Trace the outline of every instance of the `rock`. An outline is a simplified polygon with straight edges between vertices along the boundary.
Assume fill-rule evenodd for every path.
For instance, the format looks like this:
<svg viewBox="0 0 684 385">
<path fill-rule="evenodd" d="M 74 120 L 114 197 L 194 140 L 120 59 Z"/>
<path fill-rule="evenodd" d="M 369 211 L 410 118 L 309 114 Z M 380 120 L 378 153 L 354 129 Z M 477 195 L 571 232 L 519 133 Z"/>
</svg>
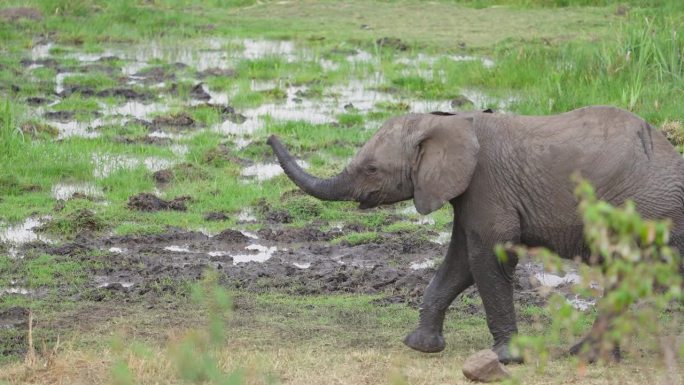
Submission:
<svg viewBox="0 0 684 385">
<path fill-rule="evenodd" d="M 510 377 L 510 372 L 499 362 L 497 354 L 493 350 L 486 349 L 476 353 L 467 358 L 463 365 L 462 370 L 465 377 L 473 381 L 482 382 L 495 382 Z"/>
</svg>

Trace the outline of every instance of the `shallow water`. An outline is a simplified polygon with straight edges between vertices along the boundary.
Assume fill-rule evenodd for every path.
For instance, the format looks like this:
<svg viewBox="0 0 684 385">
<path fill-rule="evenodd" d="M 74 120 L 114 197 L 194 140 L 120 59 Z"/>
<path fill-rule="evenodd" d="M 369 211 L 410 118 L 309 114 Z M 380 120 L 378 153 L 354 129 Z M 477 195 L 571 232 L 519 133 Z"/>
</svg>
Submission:
<svg viewBox="0 0 684 385">
<path fill-rule="evenodd" d="M 103 154 L 93 154 L 91 159 L 94 166 L 93 173 L 96 178 L 105 178 L 115 171 L 123 169 L 132 169 L 144 165 L 150 172 L 154 172 L 169 168 L 174 165 L 174 161 L 168 159 L 156 157 L 148 157 L 141 159 L 125 155 Z"/>
<path fill-rule="evenodd" d="M 264 164 L 257 164 L 247 167 L 242 170 L 242 176 L 253 178 L 261 182 L 270 179 L 283 173 L 283 169 L 279 164 L 275 163 L 268 163 Z M 297 160 L 296 162 L 300 167 L 304 169 L 308 168 L 308 163 L 301 160 Z"/>
<path fill-rule="evenodd" d="M 265 246 L 257 244 L 253 244 L 246 247 L 245 246 L 245 250 L 254 251 L 256 253 L 242 254 L 238 254 L 230 255 L 233 259 L 233 264 L 243 263 L 250 262 L 264 262 L 271 258 L 274 253 L 279 249 L 274 246 Z"/>
<path fill-rule="evenodd" d="M 82 182 L 80 183 L 59 183 L 54 185 L 51 190 L 53 198 L 60 200 L 65 200 L 71 198 L 73 194 L 77 193 L 85 195 L 92 198 L 96 198 L 101 197 L 105 194 L 93 183 L 88 183 Z"/>
</svg>

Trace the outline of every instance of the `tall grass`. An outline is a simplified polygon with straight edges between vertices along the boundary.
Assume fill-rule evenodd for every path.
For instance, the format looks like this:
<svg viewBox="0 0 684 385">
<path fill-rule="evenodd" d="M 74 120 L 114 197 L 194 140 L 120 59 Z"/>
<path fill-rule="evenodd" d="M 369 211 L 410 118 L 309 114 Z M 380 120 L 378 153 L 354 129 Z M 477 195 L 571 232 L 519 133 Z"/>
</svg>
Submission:
<svg viewBox="0 0 684 385">
<path fill-rule="evenodd" d="M 14 107 L 10 100 L 6 99 L 3 104 L 0 111 L 0 159 L 4 160 L 8 160 L 14 157 L 23 150 L 25 143 L 25 139 L 22 132 L 16 124 Z"/>
</svg>

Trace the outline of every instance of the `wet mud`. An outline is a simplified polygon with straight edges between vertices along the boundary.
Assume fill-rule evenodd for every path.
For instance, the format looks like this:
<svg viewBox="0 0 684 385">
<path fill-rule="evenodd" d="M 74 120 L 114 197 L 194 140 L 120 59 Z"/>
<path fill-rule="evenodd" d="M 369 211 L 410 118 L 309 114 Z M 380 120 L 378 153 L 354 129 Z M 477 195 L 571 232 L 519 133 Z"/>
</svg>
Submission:
<svg viewBox="0 0 684 385">
<path fill-rule="evenodd" d="M 147 193 L 141 193 L 130 197 L 127 206 L 131 210 L 150 212 L 165 210 L 182 211 L 186 211 L 187 209 L 186 203 L 192 199 L 187 196 L 177 197 L 171 200 L 165 200 L 160 198 L 153 194 Z"/>
<path fill-rule="evenodd" d="M 383 295 L 376 304 L 405 303 L 416 306 L 448 246 L 411 233 L 382 233 L 374 243 L 353 245 L 332 240 L 359 231 L 352 226 L 324 231 L 318 227 L 290 228 L 277 225 L 265 227 L 256 232 L 228 228 L 216 234 L 173 229 L 161 234 L 133 236 L 96 236 L 98 228 L 85 226 L 73 241 L 54 244 L 37 239 L 20 246 L 19 253 L 28 260 L 44 253 L 81 262 L 88 268 L 86 284 L 77 288 L 64 281 L 59 290 L 70 295 L 72 300 L 106 301 L 111 300 L 144 301 L 146 297 L 162 292 L 177 294 L 184 290 L 186 283 L 196 282 L 209 270 L 218 271 L 222 285 L 255 292 L 277 291 L 291 294 L 319 294 L 350 293 Z M 543 265 L 523 264 L 518 266 L 516 280 L 516 302 L 526 305 L 543 305 L 552 291 L 571 293 L 570 288 L 577 276 L 558 277 L 553 274 L 544 279 Z M 206 220 L 223 220 L 224 213 L 209 213 Z M 12 277 L 19 288 L 23 285 L 22 277 Z M 473 287 L 463 295 L 476 296 L 477 292 Z M 28 296 L 40 296 L 42 292 L 30 292 Z M 158 209 L 155 198 L 151 209 Z M 469 311 L 479 312 L 480 308 Z"/>
</svg>

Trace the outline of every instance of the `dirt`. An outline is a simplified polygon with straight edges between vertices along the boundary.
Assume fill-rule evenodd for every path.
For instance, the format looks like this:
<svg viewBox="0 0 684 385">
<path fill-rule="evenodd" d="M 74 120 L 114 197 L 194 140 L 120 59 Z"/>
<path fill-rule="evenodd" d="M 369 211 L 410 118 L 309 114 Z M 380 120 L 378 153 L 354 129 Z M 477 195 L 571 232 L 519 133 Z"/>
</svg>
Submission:
<svg viewBox="0 0 684 385">
<path fill-rule="evenodd" d="M 153 179 L 154 179 L 156 183 L 164 185 L 169 183 L 172 181 L 174 174 L 173 176 L 173 171 L 168 169 L 163 169 L 165 170 L 160 170 L 154 173 L 153 174 Z"/>
<path fill-rule="evenodd" d="M 192 199 L 186 196 L 177 197 L 171 200 L 164 200 L 153 194 L 147 193 L 141 193 L 130 197 L 127 206 L 131 210 L 150 212 L 163 210 L 186 211 L 187 209 L 186 203 Z"/>
<path fill-rule="evenodd" d="M 172 127 L 182 129 L 186 129 L 195 126 L 195 120 L 188 115 L 188 114 L 184 112 L 179 112 L 181 113 L 159 116 L 155 117 L 152 122 L 154 127 Z"/>
<path fill-rule="evenodd" d="M 205 214 L 204 219 L 207 221 L 214 221 L 218 222 L 219 221 L 225 221 L 231 218 L 226 214 L 226 213 L 218 211 L 214 212 L 209 212 Z"/>
<path fill-rule="evenodd" d="M 198 78 L 202 79 L 213 76 L 220 77 L 231 77 L 231 78 L 236 76 L 236 71 L 232 69 L 210 68 L 202 71 L 197 72 Z"/>
<path fill-rule="evenodd" d="M 43 15 L 41 11 L 37 9 L 28 7 L 17 7 L 15 8 L 10 8 L 0 9 L 0 19 L 3 19 L 9 22 L 15 22 L 23 19 L 35 21 L 40 21 L 43 19 Z"/>
<path fill-rule="evenodd" d="M 409 46 L 399 38 L 388 37 L 384 37 L 377 40 L 376 44 L 381 47 L 387 47 L 395 49 L 400 51 L 404 51 L 408 50 Z"/>
</svg>

